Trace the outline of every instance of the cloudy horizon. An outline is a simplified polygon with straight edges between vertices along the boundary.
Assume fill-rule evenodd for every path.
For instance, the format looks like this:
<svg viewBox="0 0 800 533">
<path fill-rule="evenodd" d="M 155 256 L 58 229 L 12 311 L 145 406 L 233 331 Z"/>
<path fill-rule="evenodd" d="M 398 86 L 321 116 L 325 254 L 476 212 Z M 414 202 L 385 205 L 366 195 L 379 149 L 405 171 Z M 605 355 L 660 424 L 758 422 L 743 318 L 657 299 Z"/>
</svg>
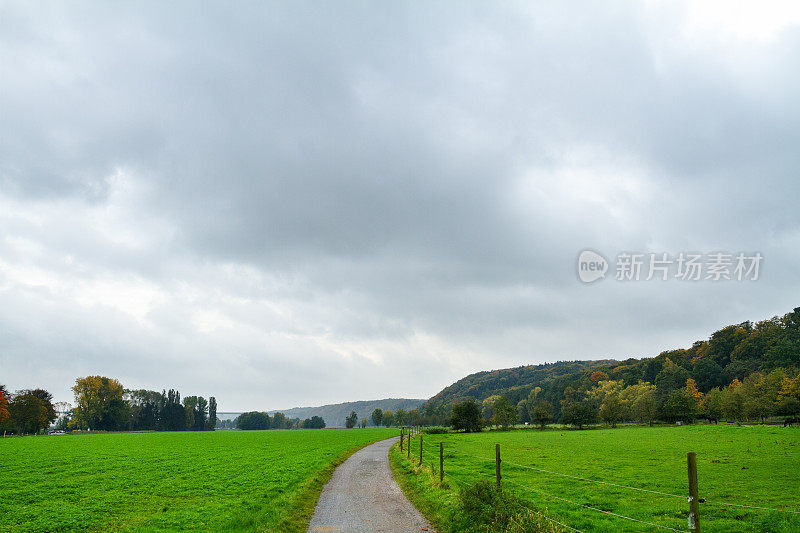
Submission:
<svg viewBox="0 0 800 533">
<path fill-rule="evenodd" d="M 691 345 L 724 325 L 779 316 L 799 306 L 800 282 L 800 127 L 800 9 L 793 3 L 647 2 L 463 4 L 459 3 L 239 3 L 34 4 L 2 1 L 0 21 L 0 381 L 11 390 L 40 387 L 69 402 L 75 377 L 100 374 L 119 379 L 126 388 L 169 389 L 218 398 L 220 411 L 270 410 L 378 398 L 427 398 L 471 372 L 562 360 L 644 357 Z M 576 274 L 576 259 L 587 248 L 613 261 L 619 253 L 761 253 L 763 261 L 757 281 L 616 281 L 612 269 L 603 280 L 583 284 Z"/>
</svg>

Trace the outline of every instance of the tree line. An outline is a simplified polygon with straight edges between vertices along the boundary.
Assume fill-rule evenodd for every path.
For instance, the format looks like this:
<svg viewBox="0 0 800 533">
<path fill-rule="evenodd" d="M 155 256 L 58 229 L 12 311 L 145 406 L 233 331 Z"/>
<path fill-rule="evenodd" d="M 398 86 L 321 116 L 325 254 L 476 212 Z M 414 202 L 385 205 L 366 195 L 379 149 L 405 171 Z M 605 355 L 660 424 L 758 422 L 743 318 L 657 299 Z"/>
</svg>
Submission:
<svg viewBox="0 0 800 533">
<path fill-rule="evenodd" d="M 741 381 L 736 379 L 727 386 L 716 387 L 704 393 L 686 370 L 668 360 L 653 384 L 643 381 L 627 386 L 620 380 L 613 380 L 605 373 L 596 370 L 590 377 L 591 386 L 575 388 L 566 387 L 558 419 L 554 415 L 554 406 L 548 401 L 540 398 L 541 388 L 537 387 L 523 400 L 515 406 L 504 396 L 494 394 L 480 403 L 471 398 L 455 403 L 449 423 L 456 430 L 477 431 L 482 427 L 492 425 L 505 429 L 518 423 L 532 423 L 543 428 L 549 423 L 555 421 L 581 429 L 585 426 L 601 422 L 613 427 L 622 422 L 635 422 L 653 425 L 655 421 L 691 423 L 700 418 L 715 423 L 722 420 L 739 423 L 751 421 L 764 423 L 770 417 L 775 415 L 793 417 L 800 413 L 800 372 L 777 369 L 768 373 L 754 372 Z"/>
<path fill-rule="evenodd" d="M 315 416 L 302 420 L 298 418 L 289 419 L 283 413 L 279 412 L 275 413 L 272 417 L 266 412 L 253 411 L 240 414 L 234 421 L 233 425 L 236 429 L 245 430 L 293 429 L 322 429 L 326 427 L 325 421 L 319 416 Z"/>
<path fill-rule="evenodd" d="M 62 402 L 54 404 L 52 395 L 43 389 L 21 390 L 9 395 L 5 387 L 0 384 L 0 431 L 19 435 L 39 433 L 55 423 L 55 429 L 101 430 L 106 431 L 141 430 L 169 430 L 173 431 L 194 430 L 213 430 L 217 424 L 217 403 L 215 397 L 189 396 L 182 398 L 179 392 L 172 389 L 159 392 L 147 390 L 126 390 L 118 380 L 101 376 L 88 376 L 77 379 L 72 389 L 75 397 L 75 406 Z"/>
<path fill-rule="evenodd" d="M 406 426 L 417 426 L 422 424 L 424 420 L 423 416 L 419 409 L 414 409 L 407 411 L 401 408 L 393 412 L 390 410 L 384 410 L 377 408 L 372 411 L 369 419 L 365 417 L 359 420 L 359 416 L 355 411 L 351 411 L 350 415 L 345 418 L 345 428 L 353 428 L 357 426 L 365 428 L 371 420 L 373 426 L 397 427 Z"/>
<path fill-rule="evenodd" d="M 665 422 L 690 421 L 699 418 L 713 420 L 762 421 L 771 416 L 800 417 L 800 307 L 793 312 L 756 323 L 749 322 L 728 326 L 713 333 L 708 340 L 695 342 L 690 348 L 665 351 L 655 357 L 641 359 L 563 362 L 484 372 L 470 375 L 440 392 L 421 407 L 423 425 L 444 425 L 450 423 L 456 404 L 471 398 L 476 404 L 480 420 L 493 425 L 493 404 L 501 396 L 516 410 L 516 421 L 536 424 L 545 419 L 581 426 L 600 421 L 613 425 L 620 421 Z M 510 408 L 500 409 L 510 417 Z"/>
</svg>

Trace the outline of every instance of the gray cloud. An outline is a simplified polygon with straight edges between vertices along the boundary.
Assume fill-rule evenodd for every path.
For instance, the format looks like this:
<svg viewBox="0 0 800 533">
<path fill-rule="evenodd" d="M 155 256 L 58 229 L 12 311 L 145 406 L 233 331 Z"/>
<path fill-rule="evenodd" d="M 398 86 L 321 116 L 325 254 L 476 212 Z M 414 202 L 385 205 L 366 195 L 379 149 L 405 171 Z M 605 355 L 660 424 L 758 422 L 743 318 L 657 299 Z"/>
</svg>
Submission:
<svg viewBox="0 0 800 533">
<path fill-rule="evenodd" d="M 608 3 L 601 5 L 398 5 L 171 4 L 35 6 L 5 4 L 0 22 L 0 336 L 0 378 L 12 388 L 42 384 L 66 399 L 72 378 L 96 371 L 119 377 L 126 385 L 216 394 L 227 409 L 267 408 L 377 396 L 428 396 L 469 371 L 568 358 L 644 356 L 688 344 L 727 323 L 789 311 L 800 262 L 797 198 L 798 138 L 798 19 L 779 15 L 766 36 L 733 31 L 715 18 L 695 20 L 691 5 Z M 762 280 L 748 284 L 682 282 L 581 285 L 575 278 L 576 253 L 589 246 L 603 252 L 760 251 L 766 256 Z"/>
</svg>

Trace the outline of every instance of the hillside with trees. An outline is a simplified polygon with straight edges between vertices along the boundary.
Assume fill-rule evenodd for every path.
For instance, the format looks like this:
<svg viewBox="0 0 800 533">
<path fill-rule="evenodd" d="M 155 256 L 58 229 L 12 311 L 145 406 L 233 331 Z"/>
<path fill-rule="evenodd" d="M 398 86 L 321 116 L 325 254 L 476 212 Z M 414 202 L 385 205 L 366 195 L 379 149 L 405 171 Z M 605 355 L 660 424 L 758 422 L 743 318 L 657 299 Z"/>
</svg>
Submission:
<svg viewBox="0 0 800 533">
<path fill-rule="evenodd" d="M 424 403 L 425 399 L 399 399 L 392 398 L 388 399 L 359 401 L 313 407 L 299 407 L 277 411 L 269 411 L 269 414 L 281 413 L 291 419 L 309 419 L 314 416 L 322 417 L 327 427 L 345 427 L 347 418 L 352 412 L 356 412 L 360 417 L 365 418 L 374 425 L 397 425 L 392 423 L 388 424 L 383 423 L 377 424 L 371 418 L 375 410 L 395 412 L 399 410 L 401 414 L 415 410 Z"/>
<path fill-rule="evenodd" d="M 800 307 L 791 312 L 755 323 L 749 321 L 725 327 L 711 334 L 707 340 L 698 341 L 688 348 L 665 351 L 654 357 L 640 359 L 561 362 L 512 368 L 472 374 L 446 388 L 426 402 L 420 409 L 424 424 L 446 424 L 452 420 L 453 407 L 467 400 L 475 403 L 481 411 L 483 424 L 508 425 L 506 402 L 516 407 L 518 422 L 540 425 L 556 421 L 580 427 L 601 421 L 613 426 L 622 421 L 652 422 L 658 420 L 669 422 L 686 421 L 702 418 L 710 420 L 763 421 L 771 416 L 800 416 Z"/>
</svg>

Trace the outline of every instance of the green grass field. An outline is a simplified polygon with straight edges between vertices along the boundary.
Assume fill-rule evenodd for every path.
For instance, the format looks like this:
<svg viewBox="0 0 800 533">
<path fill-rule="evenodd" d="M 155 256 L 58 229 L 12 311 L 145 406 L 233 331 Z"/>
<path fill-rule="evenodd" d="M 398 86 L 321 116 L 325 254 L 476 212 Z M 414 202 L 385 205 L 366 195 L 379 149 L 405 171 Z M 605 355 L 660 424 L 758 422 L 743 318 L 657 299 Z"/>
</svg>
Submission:
<svg viewBox="0 0 800 533">
<path fill-rule="evenodd" d="M 686 452 L 693 451 L 697 453 L 700 496 L 708 501 L 700 505 L 700 523 L 706 531 L 765 531 L 800 532 L 800 514 L 735 507 L 729 503 L 800 511 L 800 429 L 769 426 L 694 425 L 679 427 L 626 427 L 580 431 L 528 430 L 423 436 L 423 464 L 434 469 L 414 467 L 393 447 L 392 464 L 405 489 L 415 503 L 444 531 L 455 529 L 459 521 L 457 489 L 478 479 L 495 480 L 495 443 L 500 444 L 504 490 L 512 490 L 538 510 L 570 527 L 585 531 L 654 531 L 663 529 L 605 514 L 576 505 L 581 504 L 682 531 L 687 531 L 688 503 Z M 524 468 L 515 464 L 580 477 L 676 495 L 667 496 L 585 481 Z M 446 483 L 438 486 L 438 442 L 444 442 Z M 416 437 L 412 444 L 412 458 L 419 458 L 419 442 Z"/>
<path fill-rule="evenodd" d="M 322 486 L 329 477 L 334 465 L 365 444 L 397 434 L 397 430 L 371 428 L 350 430 L 338 429 L 292 431 L 141 433 L 46 437 L 0 438 L 0 531 L 136 530 L 141 531 L 190 529 L 211 530 L 304 531 Z"/>
</svg>

